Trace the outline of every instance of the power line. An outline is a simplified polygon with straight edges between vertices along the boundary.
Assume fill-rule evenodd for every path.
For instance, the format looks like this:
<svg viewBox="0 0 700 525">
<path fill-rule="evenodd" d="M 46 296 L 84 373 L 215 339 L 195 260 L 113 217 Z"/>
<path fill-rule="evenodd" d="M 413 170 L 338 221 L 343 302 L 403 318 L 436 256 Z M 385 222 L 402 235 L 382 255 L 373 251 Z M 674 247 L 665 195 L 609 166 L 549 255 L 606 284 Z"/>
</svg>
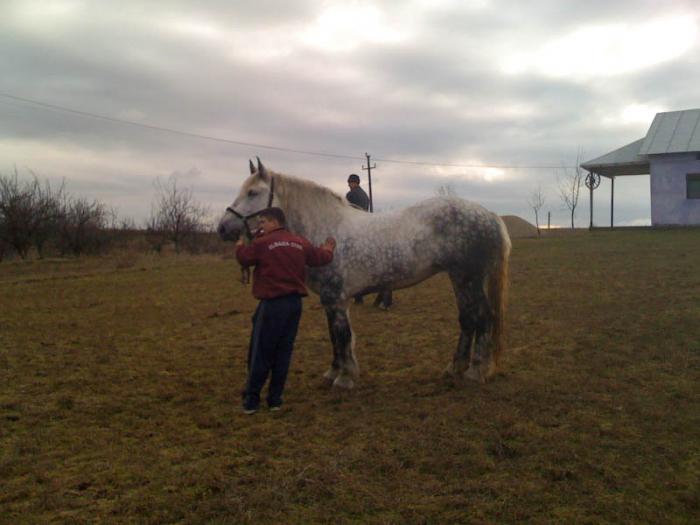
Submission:
<svg viewBox="0 0 700 525">
<path fill-rule="evenodd" d="M 49 109 L 107 121 L 132 126 L 158 131 L 166 132 L 183 136 L 249 147 L 318 156 L 322 156 L 358 160 L 364 157 L 319 152 L 307 151 L 275 146 L 240 141 L 190 132 L 159 126 L 151 125 L 107 116 L 46 103 L 0 92 L 0 96 Z"/>
<path fill-rule="evenodd" d="M 389 163 L 395 163 L 412 165 L 425 166 L 455 167 L 458 168 L 482 168 L 505 169 L 573 169 L 573 166 L 559 165 L 486 165 L 482 164 L 468 165 L 460 164 L 438 163 L 419 161 L 395 160 L 391 159 L 375 158 L 375 161 Z"/>
<path fill-rule="evenodd" d="M 161 126 L 151 125 L 75 109 L 39 101 L 6 93 L 0 92 L 1 97 L 37 106 L 43 108 L 106 121 L 156 131 L 165 132 L 182 136 L 247 147 L 314 156 L 359 160 L 364 160 L 364 157 L 351 155 L 303 150 L 265 144 L 254 143 L 201 134 Z M 503 169 L 561 169 L 574 168 L 570 166 L 536 165 L 513 165 L 455 164 L 435 162 L 376 158 L 375 161 L 389 163 L 424 166 L 429 167 L 480 168 Z"/>
</svg>

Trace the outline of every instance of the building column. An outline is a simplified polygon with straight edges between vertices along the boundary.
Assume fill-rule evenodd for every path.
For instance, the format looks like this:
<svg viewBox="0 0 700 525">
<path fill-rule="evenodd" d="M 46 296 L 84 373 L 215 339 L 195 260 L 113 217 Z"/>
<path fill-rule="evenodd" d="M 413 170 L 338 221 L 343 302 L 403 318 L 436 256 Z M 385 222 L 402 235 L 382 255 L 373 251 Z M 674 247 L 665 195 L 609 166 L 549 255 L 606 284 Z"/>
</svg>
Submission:
<svg viewBox="0 0 700 525">
<path fill-rule="evenodd" d="M 612 229 L 614 225 L 614 188 L 615 176 L 611 176 L 611 196 L 610 217 L 610 228 Z"/>
<path fill-rule="evenodd" d="M 589 230 L 593 230 L 593 195 L 594 187 L 593 189 L 592 179 L 589 187 L 590 197 L 590 215 Z M 592 172 L 589 172 L 589 176 L 593 177 L 592 176 Z"/>
</svg>

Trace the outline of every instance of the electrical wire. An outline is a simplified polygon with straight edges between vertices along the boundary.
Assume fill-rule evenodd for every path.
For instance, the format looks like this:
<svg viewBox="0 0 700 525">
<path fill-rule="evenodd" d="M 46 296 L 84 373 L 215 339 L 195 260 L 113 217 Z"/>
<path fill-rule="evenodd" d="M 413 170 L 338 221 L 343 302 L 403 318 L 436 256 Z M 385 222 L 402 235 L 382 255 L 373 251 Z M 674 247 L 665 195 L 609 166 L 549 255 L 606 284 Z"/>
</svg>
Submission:
<svg viewBox="0 0 700 525">
<path fill-rule="evenodd" d="M 207 135 L 127 120 L 75 109 L 22 97 L 7 93 L 0 92 L 0 97 L 33 105 L 38 107 L 106 121 L 119 124 L 132 126 L 155 131 L 165 132 L 187 137 L 218 142 L 252 148 L 262 149 L 313 156 L 358 160 L 365 160 L 364 156 L 349 155 L 296 149 L 280 146 L 242 141 Z M 378 162 L 433 167 L 448 167 L 473 169 L 477 168 L 486 169 L 571 169 L 575 167 L 562 165 L 557 166 L 551 165 L 513 165 L 457 164 L 423 161 L 416 161 L 393 159 L 375 158 L 371 160 Z"/>
</svg>

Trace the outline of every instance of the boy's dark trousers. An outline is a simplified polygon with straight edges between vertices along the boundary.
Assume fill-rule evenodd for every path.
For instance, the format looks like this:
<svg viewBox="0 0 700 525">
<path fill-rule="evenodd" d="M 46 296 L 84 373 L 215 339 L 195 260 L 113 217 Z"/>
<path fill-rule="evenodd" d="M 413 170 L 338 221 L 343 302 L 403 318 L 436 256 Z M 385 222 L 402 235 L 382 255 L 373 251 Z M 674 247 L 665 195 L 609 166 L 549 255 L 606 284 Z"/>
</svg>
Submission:
<svg viewBox="0 0 700 525">
<path fill-rule="evenodd" d="M 260 402 L 260 394 L 266 380 L 270 376 L 267 401 L 269 406 L 280 406 L 291 359 L 292 352 L 302 311 L 302 298 L 298 293 L 277 298 L 261 300 L 252 319 L 253 324 L 248 357 L 248 379 L 244 393 L 244 408 L 249 409 L 256 409 Z"/>
</svg>

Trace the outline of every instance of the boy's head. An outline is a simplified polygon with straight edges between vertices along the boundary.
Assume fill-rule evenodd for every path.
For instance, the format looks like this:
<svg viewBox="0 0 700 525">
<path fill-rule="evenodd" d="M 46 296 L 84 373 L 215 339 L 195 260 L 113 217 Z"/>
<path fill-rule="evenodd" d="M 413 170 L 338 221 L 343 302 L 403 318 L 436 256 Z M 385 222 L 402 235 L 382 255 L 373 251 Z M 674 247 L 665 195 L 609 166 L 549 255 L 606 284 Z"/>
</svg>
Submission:
<svg viewBox="0 0 700 525">
<path fill-rule="evenodd" d="M 267 234 L 281 227 L 286 227 L 286 218 L 282 209 L 278 207 L 271 207 L 260 212 L 259 219 L 259 226 L 265 234 Z"/>
<path fill-rule="evenodd" d="M 358 175 L 356 174 L 351 174 L 348 178 L 348 184 L 351 189 L 353 189 L 359 186 L 360 184 L 360 179 Z"/>
</svg>

